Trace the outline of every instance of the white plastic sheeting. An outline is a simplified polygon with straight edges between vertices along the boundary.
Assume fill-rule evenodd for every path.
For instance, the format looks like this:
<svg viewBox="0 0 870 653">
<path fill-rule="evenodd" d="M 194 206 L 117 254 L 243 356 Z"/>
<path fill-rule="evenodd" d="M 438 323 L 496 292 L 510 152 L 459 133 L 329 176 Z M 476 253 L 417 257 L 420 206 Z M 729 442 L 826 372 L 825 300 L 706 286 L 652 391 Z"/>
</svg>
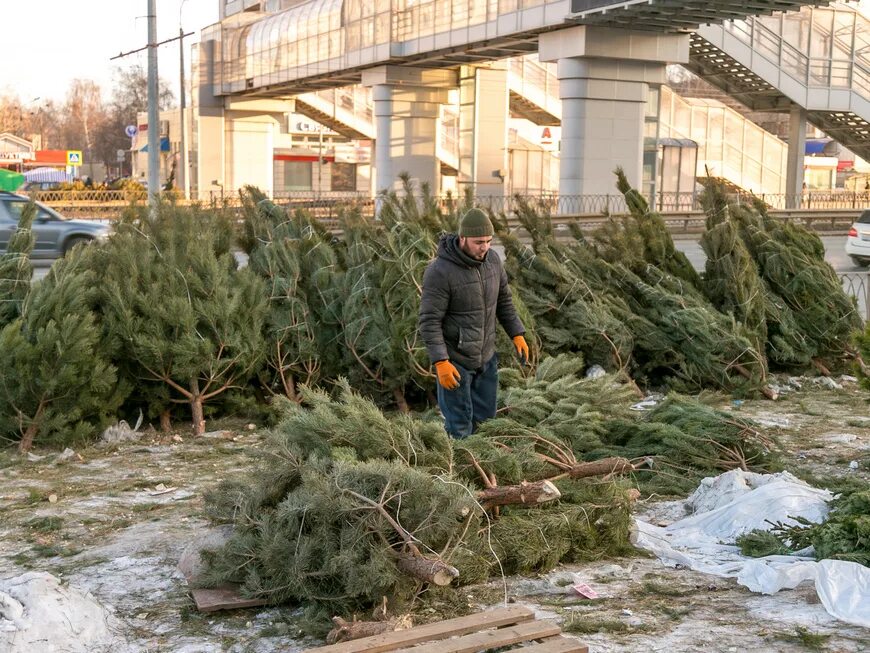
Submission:
<svg viewBox="0 0 870 653">
<path fill-rule="evenodd" d="M 870 569 L 855 563 L 831 560 L 815 562 L 809 550 L 803 555 L 750 558 L 740 555 L 738 547 L 733 544 L 737 537 L 756 529 L 769 530 L 774 523 L 795 524 L 797 516 L 817 523 L 824 520 L 828 512 L 827 502 L 833 497 L 830 492 L 811 487 L 787 472 L 773 475 L 762 475 L 735 470 L 714 478 L 706 479 L 687 501 L 687 507 L 695 513 L 666 527 L 659 527 L 636 519 L 633 540 L 636 546 L 653 552 L 661 561 L 671 566 L 683 566 L 702 572 L 724 577 L 732 577 L 752 591 L 769 594 L 810 581 L 814 582 L 821 602 L 830 614 L 843 621 L 870 628 Z"/>
</svg>

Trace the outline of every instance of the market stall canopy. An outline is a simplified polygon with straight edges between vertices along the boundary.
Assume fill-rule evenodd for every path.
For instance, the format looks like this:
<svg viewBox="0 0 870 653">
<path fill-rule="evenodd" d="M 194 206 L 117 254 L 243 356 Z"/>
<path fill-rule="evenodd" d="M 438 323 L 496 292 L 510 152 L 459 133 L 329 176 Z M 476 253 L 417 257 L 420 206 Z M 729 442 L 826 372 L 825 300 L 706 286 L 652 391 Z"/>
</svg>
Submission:
<svg viewBox="0 0 870 653">
<path fill-rule="evenodd" d="M 0 190 L 9 191 L 16 191 L 25 181 L 24 175 L 4 168 L 0 168 Z"/>
<path fill-rule="evenodd" d="M 23 176 L 27 182 L 44 183 L 63 183 L 72 181 L 72 176 L 63 170 L 49 167 L 42 167 L 26 171 Z"/>
</svg>

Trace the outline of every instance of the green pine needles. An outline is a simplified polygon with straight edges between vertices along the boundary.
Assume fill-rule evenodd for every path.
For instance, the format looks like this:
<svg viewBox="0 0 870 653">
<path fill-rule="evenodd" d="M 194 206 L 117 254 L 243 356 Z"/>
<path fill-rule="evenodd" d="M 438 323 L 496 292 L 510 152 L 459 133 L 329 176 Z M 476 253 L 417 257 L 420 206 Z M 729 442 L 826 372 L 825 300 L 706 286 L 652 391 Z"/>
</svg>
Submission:
<svg viewBox="0 0 870 653">
<path fill-rule="evenodd" d="M 264 356 L 263 325 L 266 314 L 266 295 L 263 281 L 250 269 L 238 269 L 215 216 L 205 212 L 160 205 L 157 221 L 122 226 L 105 248 L 104 291 L 105 295 L 104 326 L 108 338 L 117 349 L 117 356 L 126 362 L 125 372 L 145 386 L 157 386 L 159 392 L 152 395 L 155 401 L 183 402 L 189 405 L 195 434 L 201 434 L 205 429 L 203 406 L 228 390 L 245 385 L 256 372 Z"/>
<path fill-rule="evenodd" d="M 81 442 L 108 425 L 130 390 L 130 386 L 120 381 L 103 345 L 99 324 L 97 285 L 86 261 L 87 251 L 78 247 L 64 259 L 55 263 L 47 277 L 34 285 L 21 306 L 21 314 L 0 331 L 0 365 L 4 371 L 0 379 L 0 436 L 19 443 L 20 450 L 29 451 L 35 441 L 64 444 Z"/>
<path fill-rule="evenodd" d="M 28 203 L 23 210 L 16 229 L 9 240 L 6 250 L 0 257 L 0 325 L 5 325 L 9 323 L 21 314 L 22 304 L 29 291 L 33 272 L 33 268 L 30 258 L 35 242 L 35 237 L 31 230 L 32 221 L 36 213 L 35 203 Z"/>
</svg>

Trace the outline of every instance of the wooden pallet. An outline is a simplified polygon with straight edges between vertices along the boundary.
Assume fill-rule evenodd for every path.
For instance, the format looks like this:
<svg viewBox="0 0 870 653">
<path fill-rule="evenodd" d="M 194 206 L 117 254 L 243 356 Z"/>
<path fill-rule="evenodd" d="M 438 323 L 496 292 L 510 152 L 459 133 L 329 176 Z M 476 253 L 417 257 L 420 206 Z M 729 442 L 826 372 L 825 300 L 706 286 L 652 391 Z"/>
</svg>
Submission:
<svg viewBox="0 0 870 653">
<path fill-rule="evenodd" d="M 390 651 L 400 653 L 474 653 L 523 644 L 506 650 L 528 653 L 588 653 L 588 648 L 577 640 L 562 636 L 560 627 L 553 622 L 536 620 L 532 610 L 519 606 L 511 606 L 448 620 L 307 650 L 303 653 L 374 653 Z"/>
</svg>

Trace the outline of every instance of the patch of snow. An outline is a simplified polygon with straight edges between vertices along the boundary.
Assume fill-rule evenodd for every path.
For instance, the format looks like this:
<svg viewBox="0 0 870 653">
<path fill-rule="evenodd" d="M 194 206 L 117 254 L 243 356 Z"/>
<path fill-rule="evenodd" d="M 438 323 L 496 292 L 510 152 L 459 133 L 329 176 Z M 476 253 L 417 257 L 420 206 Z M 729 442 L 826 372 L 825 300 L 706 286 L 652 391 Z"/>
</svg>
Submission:
<svg viewBox="0 0 870 653">
<path fill-rule="evenodd" d="M 769 428 L 789 428 L 791 424 L 791 421 L 789 417 L 766 412 L 761 412 L 752 417 L 752 420 L 762 426 Z"/>
<path fill-rule="evenodd" d="M 851 443 L 857 440 L 858 436 L 850 433 L 841 433 L 832 432 L 820 435 L 821 439 L 830 444 L 846 444 Z"/>
<path fill-rule="evenodd" d="M 62 586 L 58 578 L 44 572 L 29 572 L 19 576 L 0 581 L 0 649 L 7 653 L 33 653 L 37 651 L 63 651 L 67 653 L 121 653 L 133 650 L 120 634 L 122 627 L 121 622 L 112 615 L 89 594 L 72 587 Z"/>
</svg>

